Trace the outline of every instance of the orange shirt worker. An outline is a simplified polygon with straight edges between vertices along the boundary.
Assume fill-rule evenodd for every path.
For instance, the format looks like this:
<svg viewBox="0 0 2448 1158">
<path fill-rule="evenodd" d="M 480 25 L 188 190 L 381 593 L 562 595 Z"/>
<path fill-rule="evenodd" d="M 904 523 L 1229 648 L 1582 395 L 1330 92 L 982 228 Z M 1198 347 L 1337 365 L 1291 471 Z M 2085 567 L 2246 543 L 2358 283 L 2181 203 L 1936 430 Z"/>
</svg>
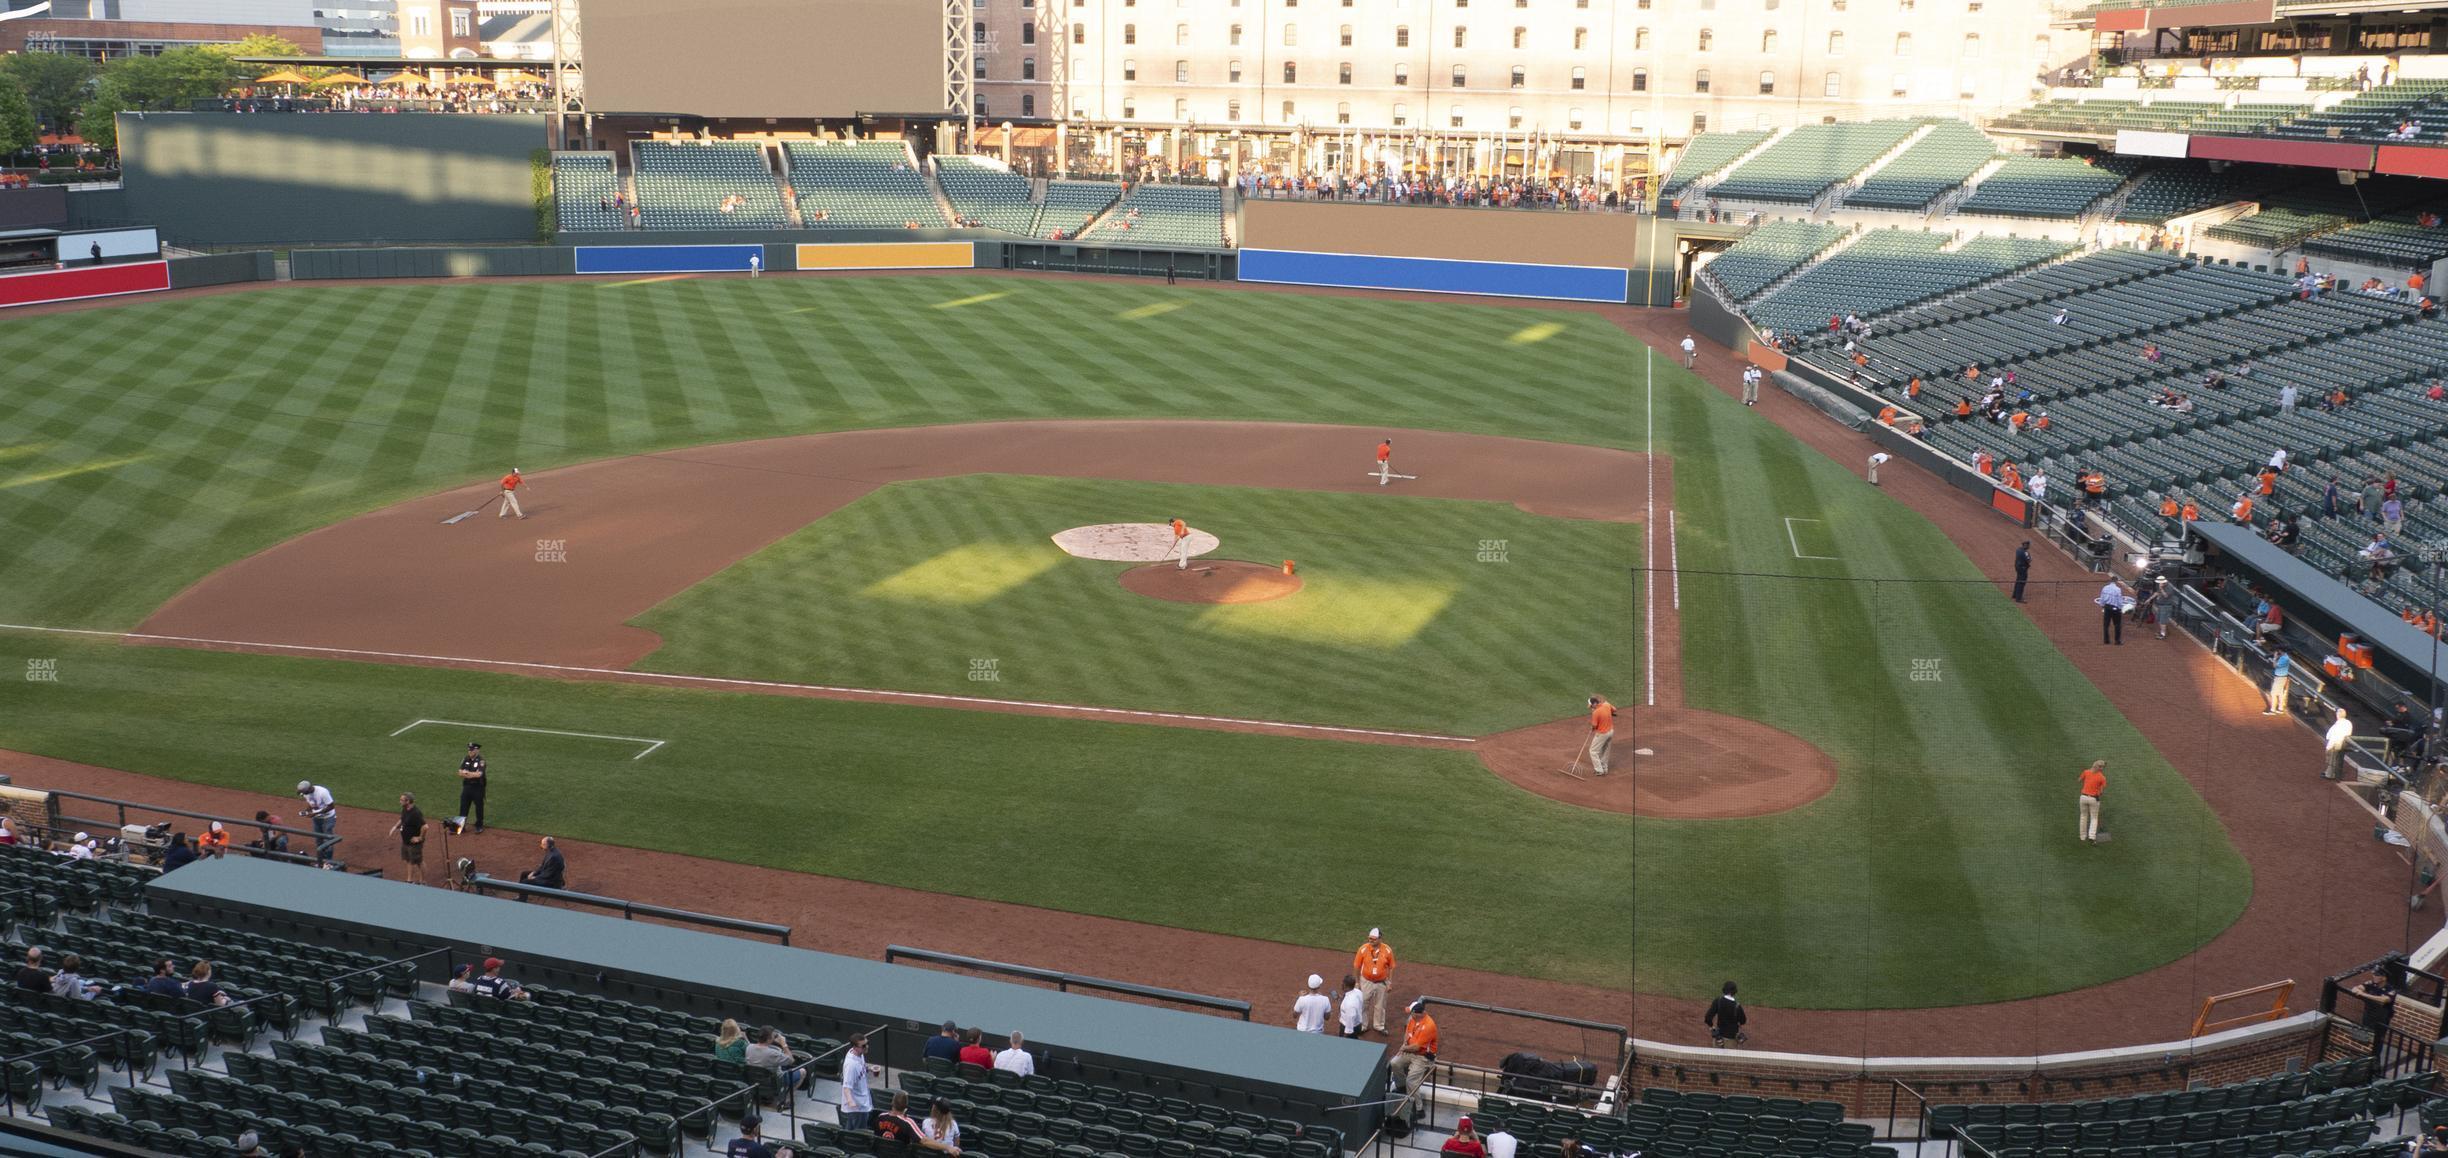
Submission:
<svg viewBox="0 0 2448 1158">
<path fill-rule="evenodd" d="M 1353 974 L 1357 978 L 1366 1005 L 1365 1023 L 1370 1032 L 1385 1032 L 1385 1005 L 1391 974 L 1396 964 L 1394 952 L 1382 939 L 1380 929 L 1372 928 L 1365 943 L 1356 951 L 1353 963 Z"/>
<path fill-rule="evenodd" d="M 1439 1049 L 1438 1026 L 1426 1011 L 1426 999 L 1421 997 L 1410 1005 L 1400 1050 L 1393 1062 L 1392 1072 L 1407 1095 L 1417 1093 L 1431 1070 Z M 1414 1113 L 1420 1112 L 1420 1105 L 1414 1101 Z"/>
<path fill-rule="evenodd" d="M 527 518 L 520 506 L 516 494 L 517 489 L 522 485 L 523 479 L 517 468 L 513 467 L 500 481 L 502 496 L 502 502 L 497 514 L 497 518 L 514 513 L 521 519 Z"/>
<path fill-rule="evenodd" d="M 1381 486 L 1387 485 L 1390 479 L 1391 439 L 1381 440 L 1376 449 L 1375 456 Z"/>
<path fill-rule="evenodd" d="M 1591 737 L 1588 743 L 1588 753 L 1595 776 L 1606 776 L 1609 771 L 1608 753 L 1614 736 L 1615 707 L 1601 696 L 1589 696 Z"/>
<path fill-rule="evenodd" d="M 1188 540 L 1189 531 L 1184 521 L 1177 517 L 1170 519 L 1170 527 L 1173 538 L 1173 545 L 1168 557 L 1178 555 L 1178 569 L 1186 569 L 1189 557 Z"/>
<path fill-rule="evenodd" d="M 2080 772 L 2080 786 L 2078 828 L 2078 839 L 2087 843 L 2098 842 L 2101 800 L 2107 785 L 2106 761 L 2102 758 Z"/>
</svg>

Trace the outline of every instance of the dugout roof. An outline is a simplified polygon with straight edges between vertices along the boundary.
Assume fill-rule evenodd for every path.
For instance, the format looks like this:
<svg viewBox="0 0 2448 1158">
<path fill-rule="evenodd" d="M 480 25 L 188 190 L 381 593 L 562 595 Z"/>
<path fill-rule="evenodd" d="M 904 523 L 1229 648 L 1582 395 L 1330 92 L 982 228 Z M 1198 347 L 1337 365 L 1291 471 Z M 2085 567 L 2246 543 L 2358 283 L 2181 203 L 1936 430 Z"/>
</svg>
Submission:
<svg viewBox="0 0 2448 1158">
<path fill-rule="evenodd" d="M 249 858 L 199 861 L 148 884 L 148 901 L 157 912 L 371 951 L 453 947 L 461 961 L 497 954 L 511 963 L 504 973 L 520 980 L 583 988 L 557 979 L 601 974 L 750 1007 L 798 1006 L 869 1025 L 888 1021 L 930 1027 L 947 1020 L 1000 1033 L 1018 1029 L 1049 1056 L 1082 1058 L 1135 1071 L 1180 1074 L 1226 1089 L 1261 1092 L 1313 1107 L 1371 1101 L 1382 1084 L 1383 1044 L 1297 1032 L 1285 1026 L 1192 1013 L 820 952 L 552 907 Z M 1325 1121 L 1350 1128 L 1356 1115 L 1340 1113 Z M 383 838 L 360 833 L 369 856 Z"/>
<path fill-rule="evenodd" d="M 2310 608 L 2355 633 L 2418 680 L 2448 676 L 2448 663 L 2439 663 L 2440 650 L 2432 638 L 2344 582 L 2273 545 L 2247 527 L 2229 523 L 2198 521 L 2188 524 L 2192 532 L 2215 547 L 2231 564 L 2253 573 L 2281 594 L 2281 607 L 2295 616 Z"/>
</svg>

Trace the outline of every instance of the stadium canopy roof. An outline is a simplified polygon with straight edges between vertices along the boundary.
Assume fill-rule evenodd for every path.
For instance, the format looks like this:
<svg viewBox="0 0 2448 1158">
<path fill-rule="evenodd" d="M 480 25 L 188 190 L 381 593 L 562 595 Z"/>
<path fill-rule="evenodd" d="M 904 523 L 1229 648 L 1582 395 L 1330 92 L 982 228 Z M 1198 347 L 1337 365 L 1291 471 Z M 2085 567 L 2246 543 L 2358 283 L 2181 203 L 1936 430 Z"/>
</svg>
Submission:
<svg viewBox="0 0 2448 1158">
<path fill-rule="evenodd" d="M 2441 662 L 2441 650 L 2434 639 L 2344 582 L 2267 542 L 2248 526 L 2199 520 L 2187 527 L 2239 567 L 2253 573 L 2281 593 L 2281 605 L 2298 616 L 2310 608 L 2360 636 L 2416 678 L 2448 680 L 2448 663 Z"/>
<path fill-rule="evenodd" d="M 2401 14 L 2448 11 L 2448 0 L 2108 0 L 2076 11 L 2066 23 L 2103 31 L 2139 31 L 2163 28 L 2260 25 L 2286 19 L 2373 14 Z"/>
</svg>

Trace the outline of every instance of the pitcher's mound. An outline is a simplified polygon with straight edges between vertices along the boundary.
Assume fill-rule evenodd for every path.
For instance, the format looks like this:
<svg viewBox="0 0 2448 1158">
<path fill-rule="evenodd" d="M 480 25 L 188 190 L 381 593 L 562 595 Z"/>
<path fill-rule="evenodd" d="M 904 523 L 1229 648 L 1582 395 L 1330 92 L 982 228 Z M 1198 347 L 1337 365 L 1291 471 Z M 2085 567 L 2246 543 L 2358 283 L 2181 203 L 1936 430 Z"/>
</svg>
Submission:
<svg viewBox="0 0 2448 1158">
<path fill-rule="evenodd" d="M 1073 527 L 1050 536 L 1057 546 L 1074 557 L 1120 562 L 1152 562 L 1174 558 L 1174 542 L 1169 525 L 1164 523 L 1118 523 Z M 1187 536 L 1190 556 L 1194 558 L 1215 551 L 1220 544 L 1216 535 L 1192 527 Z"/>
<path fill-rule="evenodd" d="M 1654 817 L 1685 819 L 1728 819 L 1767 815 L 1799 807 L 1822 797 L 1838 782 L 1837 767 L 1829 756 L 1802 739 L 1751 720 L 1693 709 L 1634 707 L 1617 716 L 1617 739 L 1610 756 L 1611 776 L 1596 778 L 1583 758 L 1572 776 L 1564 774 L 1589 738 L 1586 718 L 1576 718 L 1483 737 L 1475 750 L 1489 770 L 1520 787 L 1569 804 Z"/>
<path fill-rule="evenodd" d="M 1186 570 L 1168 562 L 1132 568 L 1119 576 L 1120 585 L 1133 593 L 1174 602 L 1218 604 L 1254 603 L 1282 598 L 1299 591 L 1303 581 L 1296 575 L 1286 575 L 1278 568 L 1243 561 L 1219 560 L 1194 563 Z"/>
</svg>

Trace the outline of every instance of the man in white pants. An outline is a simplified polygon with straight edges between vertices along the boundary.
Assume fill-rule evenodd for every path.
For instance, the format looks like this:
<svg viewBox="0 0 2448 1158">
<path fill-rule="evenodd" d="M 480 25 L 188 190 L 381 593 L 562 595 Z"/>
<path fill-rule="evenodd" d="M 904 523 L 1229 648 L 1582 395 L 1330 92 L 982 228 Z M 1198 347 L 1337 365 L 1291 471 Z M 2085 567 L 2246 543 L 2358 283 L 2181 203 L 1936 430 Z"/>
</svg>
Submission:
<svg viewBox="0 0 2448 1158">
<path fill-rule="evenodd" d="M 1867 461 L 1867 481 L 1872 485 L 1878 485 L 1878 473 L 1880 466 L 1891 459 L 1891 455 L 1882 451 L 1870 455 Z"/>
<path fill-rule="evenodd" d="M 1178 556 L 1178 569 L 1186 569 L 1190 555 L 1188 544 L 1188 529 L 1184 521 L 1176 517 L 1170 520 L 1170 526 L 1173 537 L 1173 545 L 1169 557 Z"/>
<path fill-rule="evenodd" d="M 1754 365 L 1745 367 L 1742 378 L 1743 387 L 1742 400 L 1745 406 L 1756 406 L 1758 402 L 1761 382 L 1764 375 L 1759 366 Z"/>
<path fill-rule="evenodd" d="M 526 517 L 519 504 L 516 494 L 517 488 L 522 485 L 523 479 L 517 468 L 513 467 L 500 481 L 502 501 L 497 513 L 497 518 L 504 517 L 514 513 L 522 520 Z"/>
<path fill-rule="evenodd" d="M 1693 368 L 1696 363 L 1696 343 L 1693 337 L 1688 334 L 1680 341 L 1680 347 L 1687 368 Z"/>
</svg>

